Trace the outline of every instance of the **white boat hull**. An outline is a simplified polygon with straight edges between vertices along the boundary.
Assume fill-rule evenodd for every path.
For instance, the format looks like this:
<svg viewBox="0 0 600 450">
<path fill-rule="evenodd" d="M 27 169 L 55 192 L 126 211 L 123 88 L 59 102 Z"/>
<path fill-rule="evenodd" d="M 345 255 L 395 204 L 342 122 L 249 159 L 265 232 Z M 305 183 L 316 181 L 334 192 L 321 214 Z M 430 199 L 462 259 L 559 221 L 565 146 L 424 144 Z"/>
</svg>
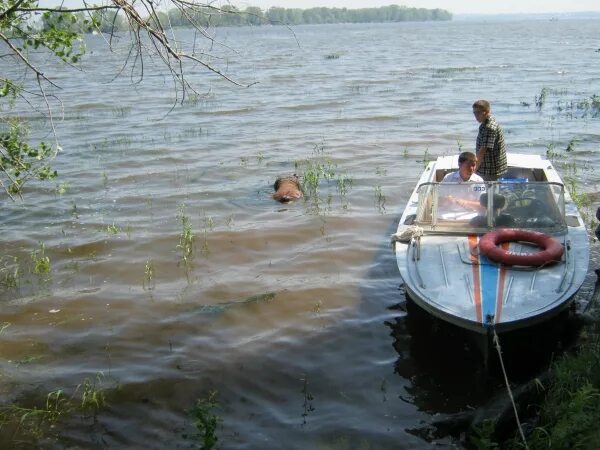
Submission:
<svg viewBox="0 0 600 450">
<path fill-rule="evenodd" d="M 555 316 L 569 306 L 584 280 L 588 267 L 588 235 L 582 220 L 569 196 L 565 192 L 564 201 L 565 227 L 551 235 L 564 246 L 564 253 L 560 262 L 540 267 L 515 267 L 493 262 L 479 251 L 478 243 L 485 232 L 446 232 L 433 227 L 407 242 L 395 242 L 395 248 L 397 262 L 407 293 L 414 302 L 434 316 L 465 329 L 488 335 L 492 326 L 500 333 L 531 326 Z M 396 235 L 406 234 L 407 229 L 416 227 L 411 218 L 417 214 L 419 198 L 418 191 L 419 185 L 434 181 L 435 173 L 439 168 L 453 164 L 447 156 L 432 163 L 422 176 L 402 216 Z M 509 165 L 521 164 L 545 171 L 545 177 L 557 184 L 558 175 L 549 162 L 529 155 L 509 155 Z M 508 252 L 525 253 L 535 251 L 531 244 L 512 242 L 507 247 Z"/>
</svg>

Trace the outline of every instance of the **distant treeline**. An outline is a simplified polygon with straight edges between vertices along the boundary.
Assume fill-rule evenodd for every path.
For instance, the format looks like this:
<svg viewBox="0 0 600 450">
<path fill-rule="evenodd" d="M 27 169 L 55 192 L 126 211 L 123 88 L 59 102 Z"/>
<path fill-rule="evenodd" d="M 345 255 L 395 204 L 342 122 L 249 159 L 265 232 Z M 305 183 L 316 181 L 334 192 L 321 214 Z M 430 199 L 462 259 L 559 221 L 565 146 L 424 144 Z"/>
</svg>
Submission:
<svg viewBox="0 0 600 450">
<path fill-rule="evenodd" d="M 369 8 L 355 9 L 318 7 L 307 9 L 272 7 L 265 11 L 257 7 L 248 7 L 244 10 L 238 10 L 235 6 L 228 5 L 217 11 L 207 9 L 203 11 L 196 11 L 193 17 L 201 26 L 228 26 L 278 24 L 296 25 L 305 24 L 360 23 L 389 22 L 442 20 L 452 20 L 452 14 L 446 10 L 417 8 L 394 5 L 376 8 Z M 173 9 L 167 13 L 172 26 L 189 26 L 186 15 L 179 10 Z"/>
<path fill-rule="evenodd" d="M 284 24 L 289 25 L 312 24 L 353 23 L 396 22 L 411 21 L 429 21 L 452 20 L 452 14 L 446 10 L 436 9 L 415 8 L 395 5 L 376 8 L 368 8 L 356 9 L 319 7 L 307 9 L 272 7 L 264 11 L 257 7 L 251 7 L 241 10 L 231 5 L 226 5 L 221 8 L 199 7 L 183 10 L 175 8 L 166 12 L 157 12 L 156 16 L 164 28 L 173 27 L 191 27 L 191 22 L 201 27 L 260 25 L 270 24 L 277 25 Z M 124 17 L 114 12 L 104 11 L 94 11 L 91 15 L 101 32 L 125 31 L 130 28 Z M 60 22 L 61 27 L 68 27 L 72 25 L 63 22 L 58 13 L 51 13 L 42 18 L 41 27 L 47 28 Z M 95 26 L 89 29 L 73 29 L 74 32 L 84 32 L 94 30 Z M 83 11 L 76 14 L 83 16 Z M 157 20 L 152 17 L 151 22 Z"/>
</svg>

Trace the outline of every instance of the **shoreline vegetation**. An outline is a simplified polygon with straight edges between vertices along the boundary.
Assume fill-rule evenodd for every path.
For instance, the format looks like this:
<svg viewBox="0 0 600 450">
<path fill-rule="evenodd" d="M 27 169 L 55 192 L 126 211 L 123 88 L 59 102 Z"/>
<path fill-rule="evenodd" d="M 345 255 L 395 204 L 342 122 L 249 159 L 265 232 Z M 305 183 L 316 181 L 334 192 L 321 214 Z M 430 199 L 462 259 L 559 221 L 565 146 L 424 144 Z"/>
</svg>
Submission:
<svg viewBox="0 0 600 450">
<path fill-rule="evenodd" d="M 443 9 L 427 9 L 393 5 L 374 8 L 362 8 L 358 9 L 315 7 L 306 9 L 275 7 L 264 10 L 258 7 L 249 6 L 242 10 L 232 5 L 226 5 L 219 8 L 208 6 L 185 9 L 173 8 L 165 12 L 157 11 L 154 17 L 145 19 L 152 22 L 158 20 L 162 26 L 176 27 L 190 27 L 191 21 L 198 27 L 207 28 L 229 26 L 295 25 L 349 23 L 378 23 L 428 21 L 450 21 L 453 17 L 452 13 Z M 107 33 L 130 30 L 125 15 L 109 10 L 92 11 L 92 17 L 99 26 L 100 31 Z M 61 23 L 62 27 L 68 26 L 71 31 L 79 33 L 91 32 L 91 29 L 79 29 L 84 22 L 84 12 L 77 12 L 81 19 L 69 24 Z M 53 12 L 42 17 L 42 28 L 47 29 L 59 19 L 61 13 Z"/>
</svg>

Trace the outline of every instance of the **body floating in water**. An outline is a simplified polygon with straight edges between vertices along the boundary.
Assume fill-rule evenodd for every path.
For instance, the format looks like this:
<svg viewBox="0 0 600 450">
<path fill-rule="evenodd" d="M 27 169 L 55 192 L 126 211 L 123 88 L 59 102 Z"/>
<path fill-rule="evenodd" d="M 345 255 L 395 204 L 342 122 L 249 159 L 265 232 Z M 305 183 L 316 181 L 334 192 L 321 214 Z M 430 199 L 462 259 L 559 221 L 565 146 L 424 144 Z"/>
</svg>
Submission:
<svg viewBox="0 0 600 450">
<path fill-rule="evenodd" d="M 299 177 L 295 174 L 290 176 L 282 176 L 278 177 L 273 186 L 275 192 L 273 196 L 274 199 L 282 203 L 286 203 L 304 197 L 301 189 Z"/>
</svg>

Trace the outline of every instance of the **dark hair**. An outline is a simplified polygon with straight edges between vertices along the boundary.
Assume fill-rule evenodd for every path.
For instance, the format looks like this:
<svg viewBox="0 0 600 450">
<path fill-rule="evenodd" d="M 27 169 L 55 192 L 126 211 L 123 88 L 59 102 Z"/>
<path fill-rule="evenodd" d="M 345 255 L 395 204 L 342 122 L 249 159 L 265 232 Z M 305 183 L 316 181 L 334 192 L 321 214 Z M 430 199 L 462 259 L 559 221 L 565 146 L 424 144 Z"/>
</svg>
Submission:
<svg viewBox="0 0 600 450">
<path fill-rule="evenodd" d="M 300 182 L 299 177 L 295 174 L 294 174 L 290 176 L 281 176 L 277 178 L 273 186 L 274 190 L 276 191 L 278 190 L 281 183 L 285 181 L 291 182 L 297 186 L 300 187 Z"/>
<path fill-rule="evenodd" d="M 458 160 L 459 165 L 466 161 L 475 162 L 477 161 L 477 158 L 475 154 L 471 152 L 467 151 L 463 152 L 459 155 Z"/>
<path fill-rule="evenodd" d="M 484 112 L 490 112 L 491 108 L 491 106 L 489 102 L 485 100 L 478 100 L 473 103 L 472 108 L 477 109 Z"/>
</svg>

